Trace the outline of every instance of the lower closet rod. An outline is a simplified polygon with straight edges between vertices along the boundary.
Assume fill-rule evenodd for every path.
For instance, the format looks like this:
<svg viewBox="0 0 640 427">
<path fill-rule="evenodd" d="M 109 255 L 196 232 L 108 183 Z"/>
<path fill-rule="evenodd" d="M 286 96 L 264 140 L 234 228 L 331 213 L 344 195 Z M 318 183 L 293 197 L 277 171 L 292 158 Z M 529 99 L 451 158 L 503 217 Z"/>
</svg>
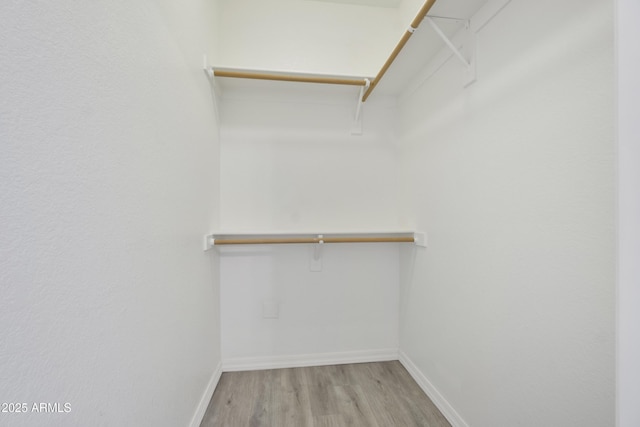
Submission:
<svg viewBox="0 0 640 427">
<path fill-rule="evenodd" d="M 252 244 L 288 244 L 311 243 L 391 243 L 395 242 L 402 243 L 415 243 L 415 237 L 323 237 L 321 238 L 282 238 L 228 239 L 214 239 L 214 245 L 229 245 Z"/>
</svg>

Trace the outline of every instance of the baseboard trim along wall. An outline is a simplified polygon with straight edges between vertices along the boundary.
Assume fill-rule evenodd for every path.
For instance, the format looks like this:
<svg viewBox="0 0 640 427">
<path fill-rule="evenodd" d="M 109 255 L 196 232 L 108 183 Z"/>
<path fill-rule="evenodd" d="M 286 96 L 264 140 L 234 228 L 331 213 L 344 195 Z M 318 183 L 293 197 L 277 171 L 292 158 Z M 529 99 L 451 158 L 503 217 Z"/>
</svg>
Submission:
<svg viewBox="0 0 640 427">
<path fill-rule="evenodd" d="M 398 360 L 398 352 L 397 348 L 358 351 L 296 355 L 237 358 L 232 358 L 223 360 L 222 370 L 225 372 L 300 367 L 357 363 L 376 362 Z"/>
<path fill-rule="evenodd" d="M 223 371 L 222 366 L 222 361 L 217 366 L 213 373 L 211 378 L 199 403 L 197 407 L 194 415 L 190 424 L 190 427 L 199 427 L 204 417 L 207 408 L 210 402 L 214 392 L 221 377 Z"/>
<path fill-rule="evenodd" d="M 468 425 L 453 407 L 440 393 L 436 388 L 404 352 L 399 351 L 399 360 L 404 367 L 427 395 L 438 408 L 451 424 L 454 427 L 469 427 Z"/>
</svg>

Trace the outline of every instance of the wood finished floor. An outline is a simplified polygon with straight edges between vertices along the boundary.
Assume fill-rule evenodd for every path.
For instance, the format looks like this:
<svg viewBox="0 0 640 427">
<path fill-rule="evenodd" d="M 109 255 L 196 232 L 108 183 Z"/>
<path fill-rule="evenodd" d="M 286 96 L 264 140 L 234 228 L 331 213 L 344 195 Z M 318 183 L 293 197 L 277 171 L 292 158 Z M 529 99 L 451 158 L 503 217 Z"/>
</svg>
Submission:
<svg viewBox="0 0 640 427">
<path fill-rule="evenodd" d="M 336 427 L 351 426 L 374 427 L 452 427 L 398 361 L 386 362 L 299 368 L 223 373 L 200 427 Z"/>
</svg>

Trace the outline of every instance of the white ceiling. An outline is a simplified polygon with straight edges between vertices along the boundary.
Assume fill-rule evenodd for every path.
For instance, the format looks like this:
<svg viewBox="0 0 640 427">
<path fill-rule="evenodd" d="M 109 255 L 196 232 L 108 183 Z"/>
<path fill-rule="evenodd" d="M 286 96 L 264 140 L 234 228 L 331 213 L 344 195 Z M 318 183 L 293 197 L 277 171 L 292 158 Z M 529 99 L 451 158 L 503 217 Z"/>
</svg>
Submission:
<svg viewBox="0 0 640 427">
<path fill-rule="evenodd" d="M 364 6 L 385 7 L 395 8 L 399 5 L 401 0 L 304 0 L 307 1 L 321 1 L 335 3 L 360 5 Z"/>
<path fill-rule="evenodd" d="M 428 15 L 446 16 L 449 17 L 463 18 L 468 19 L 478 11 L 488 0 L 437 0 Z"/>
</svg>

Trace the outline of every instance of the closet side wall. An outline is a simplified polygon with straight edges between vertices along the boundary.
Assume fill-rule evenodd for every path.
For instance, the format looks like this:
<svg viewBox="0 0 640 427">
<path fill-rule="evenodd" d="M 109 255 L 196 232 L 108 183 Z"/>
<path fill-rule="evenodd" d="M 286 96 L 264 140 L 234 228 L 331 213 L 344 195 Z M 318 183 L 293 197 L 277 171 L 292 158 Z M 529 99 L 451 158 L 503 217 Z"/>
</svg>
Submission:
<svg viewBox="0 0 640 427">
<path fill-rule="evenodd" d="M 410 91 L 400 102 L 401 155 L 399 163 L 404 221 L 429 234 L 429 248 L 402 252 L 400 347 L 404 361 L 415 369 L 424 385 L 436 392 L 457 425 L 479 427 L 510 426 L 610 426 L 614 424 L 615 232 L 613 70 L 613 3 L 609 1 L 539 1 L 513 0 L 478 32 L 477 47 L 478 82 L 463 90 L 463 66 L 453 57 L 429 79 L 409 84 Z"/>
<path fill-rule="evenodd" d="M 633 0 L 618 0 L 616 17 L 617 77 L 618 171 L 618 304 L 617 389 L 616 397 L 617 405 L 617 427 L 631 427 L 640 425 L 640 407 L 637 403 L 640 395 L 640 332 L 640 266 L 638 259 L 640 252 L 640 193 L 637 186 L 640 181 L 640 123 L 637 118 L 640 107 L 640 52 L 636 42 L 640 37 L 640 29 L 637 24 L 637 18 L 640 14 L 640 3 Z"/>
<path fill-rule="evenodd" d="M 83 2 L 63 0 L 54 2 L 40 1 L 0 2 L 1 81 L 0 86 L 0 285 L 0 402 L 27 403 L 27 413 L 0 413 L 1 426 L 188 426 L 215 374 L 220 357 L 216 259 L 202 250 L 202 235 L 218 225 L 219 148 L 218 131 L 209 85 L 202 71 L 202 54 L 214 55 L 216 13 L 212 1 L 184 0 L 177 9 L 166 1 L 137 1 Z M 49 403 L 48 413 L 33 412 L 33 404 Z"/>
</svg>

